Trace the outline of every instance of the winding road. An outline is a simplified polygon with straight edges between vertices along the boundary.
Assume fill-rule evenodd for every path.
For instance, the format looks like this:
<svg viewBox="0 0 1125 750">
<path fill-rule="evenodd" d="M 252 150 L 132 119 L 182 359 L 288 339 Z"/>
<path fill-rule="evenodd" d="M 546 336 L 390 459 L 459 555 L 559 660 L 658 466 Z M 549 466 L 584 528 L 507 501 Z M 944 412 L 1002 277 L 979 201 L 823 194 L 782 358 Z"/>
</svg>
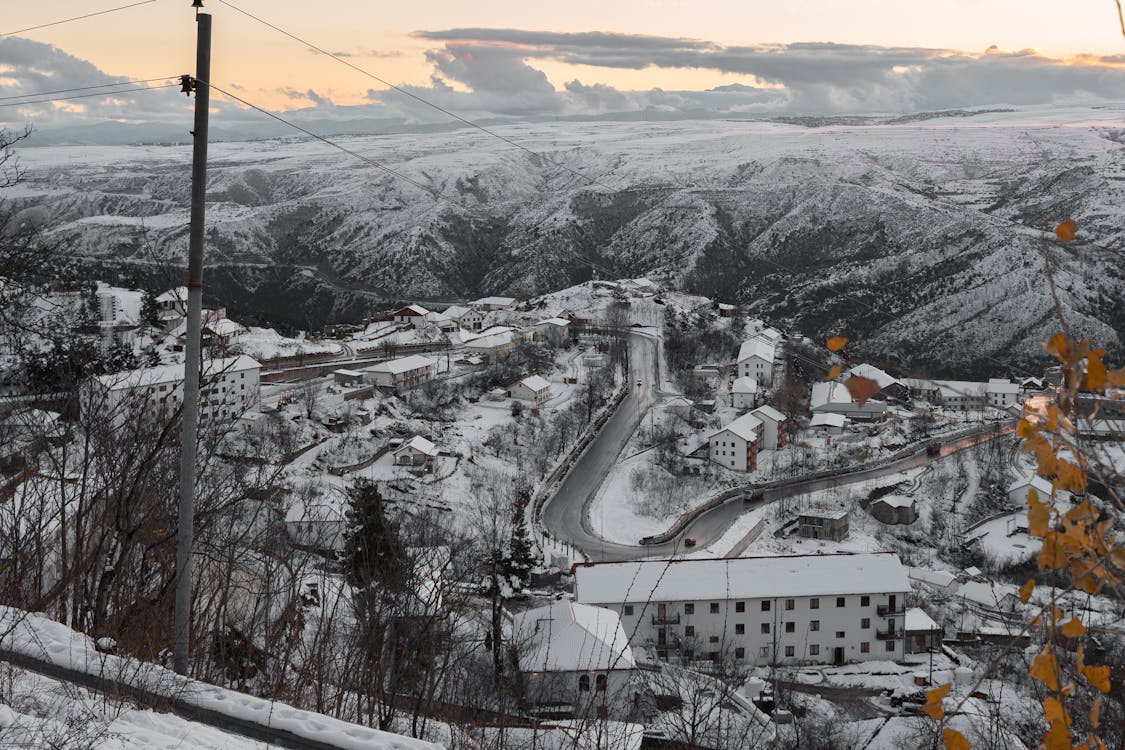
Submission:
<svg viewBox="0 0 1125 750">
<path fill-rule="evenodd" d="M 942 445 L 940 457 L 929 457 L 924 450 L 877 467 L 815 479 L 796 478 L 765 490 L 762 499 L 754 503 L 735 497 L 701 514 L 669 542 L 649 545 L 628 545 L 606 541 L 595 534 L 587 519 L 588 507 L 640 421 L 659 397 L 659 328 L 645 326 L 635 329 L 630 336 L 630 391 L 616 411 L 577 460 L 543 508 L 541 520 L 551 534 L 578 547 L 593 561 L 605 561 L 671 557 L 686 552 L 683 540 L 690 537 L 696 540 L 695 552 L 718 540 L 742 514 L 753 508 L 785 498 L 831 489 L 895 474 L 918 467 L 981 443 L 1012 432 L 1015 425 L 984 424 L 974 434 L 934 439 Z M 669 518 L 669 527 L 677 519 Z"/>
</svg>

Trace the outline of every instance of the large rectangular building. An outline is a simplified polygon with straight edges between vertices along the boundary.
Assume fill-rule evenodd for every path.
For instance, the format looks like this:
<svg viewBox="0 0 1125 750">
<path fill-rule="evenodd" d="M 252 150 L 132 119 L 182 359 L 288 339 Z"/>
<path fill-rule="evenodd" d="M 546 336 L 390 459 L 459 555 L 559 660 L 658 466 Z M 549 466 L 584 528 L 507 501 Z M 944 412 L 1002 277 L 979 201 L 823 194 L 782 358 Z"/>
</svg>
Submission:
<svg viewBox="0 0 1125 750">
<path fill-rule="evenodd" d="M 904 620 L 907 593 L 911 590 L 906 569 L 893 553 L 756 557 L 704 560 L 664 560 L 579 564 L 574 567 L 576 601 L 617 611 L 632 648 L 660 659 L 687 662 L 703 660 L 726 661 L 750 665 L 830 663 L 901 659 L 904 652 Z"/>
</svg>

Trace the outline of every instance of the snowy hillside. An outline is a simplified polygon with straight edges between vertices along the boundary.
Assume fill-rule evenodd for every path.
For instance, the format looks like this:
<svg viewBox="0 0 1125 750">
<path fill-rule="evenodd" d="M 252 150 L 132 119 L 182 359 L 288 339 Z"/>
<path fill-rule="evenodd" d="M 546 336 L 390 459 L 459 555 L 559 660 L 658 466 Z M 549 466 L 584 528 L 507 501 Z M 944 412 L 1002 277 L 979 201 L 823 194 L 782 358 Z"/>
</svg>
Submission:
<svg viewBox="0 0 1125 750">
<path fill-rule="evenodd" d="M 347 317 L 369 302 L 360 292 L 383 297 L 457 299 L 493 292 L 530 296 L 596 277 L 648 276 L 678 288 L 743 304 L 775 323 L 818 337 L 831 332 L 847 333 L 876 362 L 903 360 L 934 373 L 997 371 L 1026 361 L 1055 327 L 1043 269 L 1049 257 L 1070 326 L 1115 350 L 1121 346 L 1125 317 L 1120 305 L 1125 283 L 1120 259 L 1125 213 L 1125 132 L 1120 109 L 1067 109 L 910 118 L 879 124 L 720 122 L 527 124 L 502 127 L 501 133 L 536 153 L 527 153 L 478 131 L 341 139 L 342 145 L 401 173 L 415 185 L 317 142 L 283 140 L 212 145 L 208 222 L 209 279 L 237 309 L 310 325 Z M 52 224 L 77 253 L 140 269 L 180 255 L 186 247 L 190 152 L 184 147 L 27 148 L 22 155 L 29 177 L 7 195 Z M 1071 215 L 1080 225 L 1080 241 L 1062 249 L 1045 229 Z"/>
</svg>

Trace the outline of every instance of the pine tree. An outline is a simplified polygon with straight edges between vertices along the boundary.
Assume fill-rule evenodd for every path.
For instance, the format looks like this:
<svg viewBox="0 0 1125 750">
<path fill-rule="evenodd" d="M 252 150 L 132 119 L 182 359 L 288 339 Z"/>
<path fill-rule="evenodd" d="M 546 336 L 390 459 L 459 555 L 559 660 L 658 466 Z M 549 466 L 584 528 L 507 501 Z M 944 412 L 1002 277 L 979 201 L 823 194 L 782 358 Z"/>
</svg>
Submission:
<svg viewBox="0 0 1125 750">
<path fill-rule="evenodd" d="M 160 313 L 155 294 L 149 290 L 145 290 L 142 297 L 141 316 L 141 322 L 158 329 L 161 327 Z"/>
<path fill-rule="evenodd" d="M 384 511 L 383 500 L 376 484 L 367 480 L 358 480 L 348 492 L 350 505 L 346 515 L 348 523 L 343 565 L 346 580 L 355 588 L 365 589 L 377 583 L 384 589 L 397 589 L 405 585 L 408 572 L 405 549 L 399 536 L 397 525 L 387 518 Z"/>
<path fill-rule="evenodd" d="M 530 585 L 531 574 L 536 566 L 535 556 L 527 526 L 519 517 L 513 524 L 508 556 L 504 562 L 505 572 L 513 589 L 520 590 L 526 588 Z"/>
</svg>

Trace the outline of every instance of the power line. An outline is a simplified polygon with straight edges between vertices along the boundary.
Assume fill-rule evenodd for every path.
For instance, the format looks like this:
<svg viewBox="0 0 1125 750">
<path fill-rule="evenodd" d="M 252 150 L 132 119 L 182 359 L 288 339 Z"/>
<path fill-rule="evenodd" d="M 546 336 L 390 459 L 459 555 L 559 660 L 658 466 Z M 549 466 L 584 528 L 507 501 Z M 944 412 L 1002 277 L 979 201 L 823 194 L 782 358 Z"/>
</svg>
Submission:
<svg viewBox="0 0 1125 750">
<path fill-rule="evenodd" d="M 377 75 L 335 54 L 265 20 L 225 0 L 220 0 L 223 4 L 244 15 L 352 69 L 418 102 L 529 154 L 541 158 L 547 156 L 529 148 L 510 138 L 459 115 Z M 555 162 L 562 169 L 582 179 L 589 185 L 596 185 L 612 192 L 616 190 L 595 178 L 589 177 L 580 171 L 563 164 Z"/>
<path fill-rule="evenodd" d="M 179 75 L 172 75 L 156 78 L 139 80 L 123 81 L 90 86 L 72 88 L 41 92 L 36 92 L 18 95 L 4 96 L 0 96 L 0 101 L 26 98 L 31 97 L 43 97 L 52 95 L 77 91 L 86 91 L 95 89 L 119 86 L 142 84 L 165 80 L 178 79 Z"/>
<path fill-rule="evenodd" d="M 0 33 L 0 37 L 5 37 L 45 28 L 115 12 L 155 2 L 157 0 L 141 0 L 141 1 L 126 5 L 95 12 L 25 28 L 5 33 Z"/>
<path fill-rule="evenodd" d="M 68 96 L 36 99 L 27 101 L 17 101 L 0 103 L 0 107 L 15 107 L 34 104 L 76 99 L 98 97 L 104 97 L 136 92 L 153 91 L 165 88 L 178 86 L 180 84 L 174 83 L 169 83 L 161 86 L 143 87 L 139 87 L 114 91 L 106 91 Z"/>
<path fill-rule="evenodd" d="M 461 209 L 472 211 L 470 207 L 449 199 L 425 185 L 402 173 L 384 164 L 359 153 L 305 128 L 228 91 L 208 82 L 200 81 L 226 96 L 312 138 L 322 142 L 367 164 L 409 183 L 429 194 L 437 200 L 447 202 Z"/>
</svg>

